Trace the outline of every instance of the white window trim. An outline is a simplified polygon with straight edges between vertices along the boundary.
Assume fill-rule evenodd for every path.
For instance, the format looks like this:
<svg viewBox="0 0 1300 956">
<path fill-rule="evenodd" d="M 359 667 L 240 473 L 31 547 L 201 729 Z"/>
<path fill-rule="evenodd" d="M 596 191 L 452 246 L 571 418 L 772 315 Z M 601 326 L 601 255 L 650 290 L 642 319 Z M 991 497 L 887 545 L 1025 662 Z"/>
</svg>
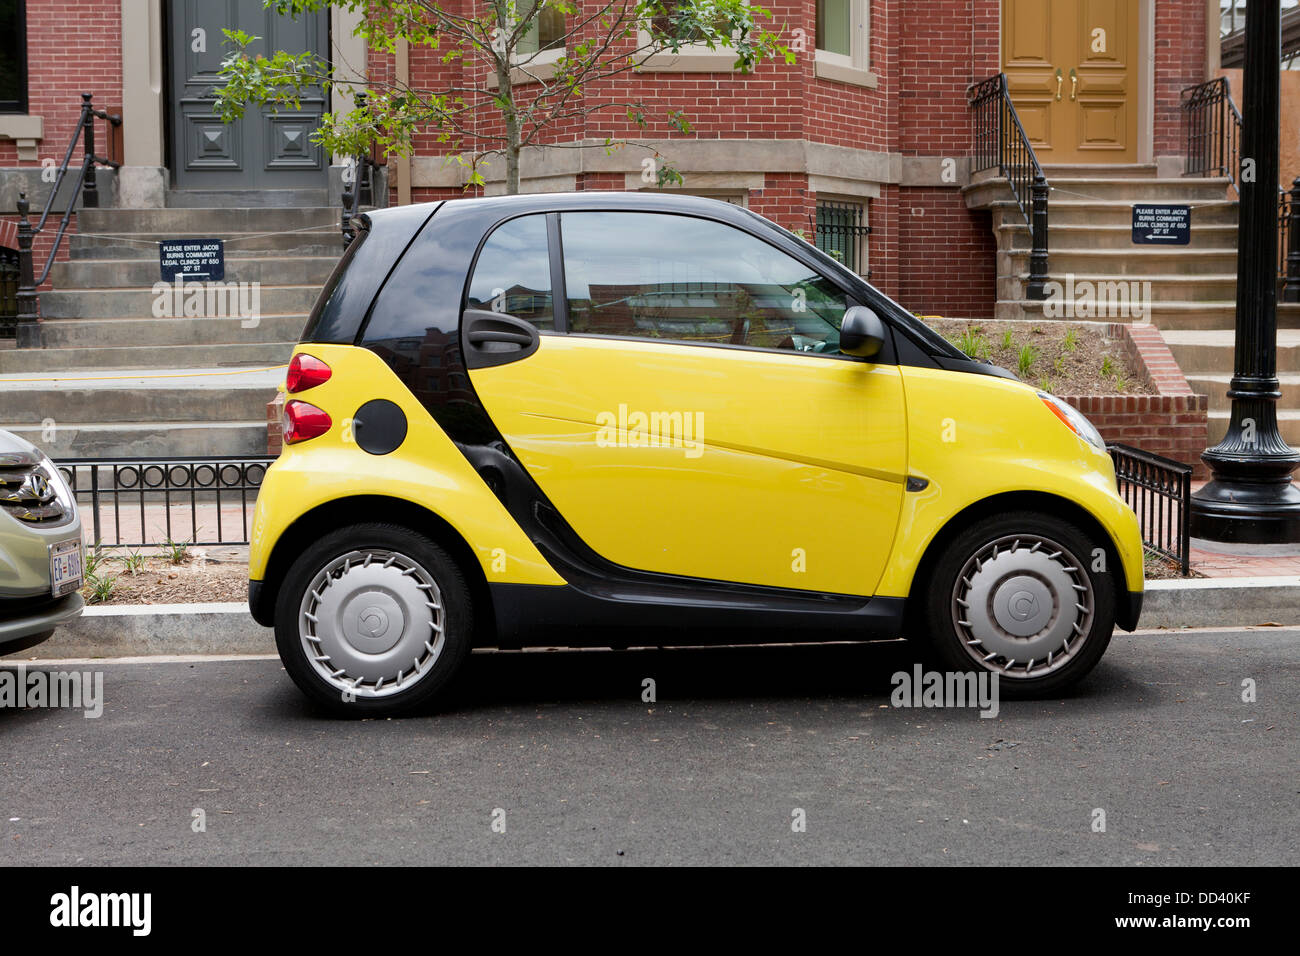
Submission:
<svg viewBox="0 0 1300 956">
<path fill-rule="evenodd" d="M 875 89 L 878 85 L 878 77 L 870 69 L 870 0 L 850 0 L 850 42 L 851 54 L 846 55 L 820 49 L 815 50 L 814 73 L 819 78 Z"/>
<path fill-rule="evenodd" d="M 722 46 L 711 49 L 704 43 L 684 44 L 677 52 L 667 51 L 652 54 L 642 60 L 639 68 L 643 71 L 692 73 L 697 72 L 732 72 L 738 55 L 731 46 Z M 637 38 L 638 46 L 643 46 L 651 42 L 650 32 L 641 24 L 638 30 Z"/>
<path fill-rule="evenodd" d="M 561 47 L 520 56 L 517 52 L 511 57 L 511 85 L 516 86 L 531 83 L 542 82 L 552 79 L 555 73 L 555 64 L 566 55 L 566 48 Z M 497 81 L 495 73 L 488 73 L 485 82 L 487 89 L 496 89 Z"/>
</svg>

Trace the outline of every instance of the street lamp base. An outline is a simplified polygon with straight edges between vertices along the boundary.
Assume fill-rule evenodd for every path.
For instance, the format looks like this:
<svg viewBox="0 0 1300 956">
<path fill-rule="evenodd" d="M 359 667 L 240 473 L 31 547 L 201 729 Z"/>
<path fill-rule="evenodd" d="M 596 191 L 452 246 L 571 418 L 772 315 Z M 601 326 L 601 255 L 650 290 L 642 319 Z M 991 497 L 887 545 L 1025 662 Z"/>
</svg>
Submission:
<svg viewBox="0 0 1300 956">
<path fill-rule="evenodd" d="M 1281 544 L 1300 543 L 1300 489 L 1291 481 L 1265 483 L 1217 479 L 1210 482 L 1193 495 L 1190 519 L 1190 537 L 1226 543 L 1249 544 Z"/>
</svg>

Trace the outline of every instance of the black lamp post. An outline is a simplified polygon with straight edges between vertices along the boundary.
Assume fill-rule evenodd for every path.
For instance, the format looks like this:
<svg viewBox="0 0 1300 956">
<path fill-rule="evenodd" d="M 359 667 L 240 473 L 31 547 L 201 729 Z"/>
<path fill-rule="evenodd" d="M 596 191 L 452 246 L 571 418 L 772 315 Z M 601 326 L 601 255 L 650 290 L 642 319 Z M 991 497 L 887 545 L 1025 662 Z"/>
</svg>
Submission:
<svg viewBox="0 0 1300 956">
<path fill-rule="evenodd" d="M 1219 542 L 1255 544 L 1300 543 L 1300 491 L 1290 477 L 1300 462 L 1300 453 L 1286 444 L 1278 431 L 1276 404 L 1281 395 L 1276 369 L 1278 228 L 1280 19 L 1279 0 L 1249 0 L 1245 30 L 1244 101 L 1238 244 L 1234 374 L 1227 393 L 1232 402 L 1230 423 L 1224 440 L 1201 456 L 1212 471 L 1212 480 L 1192 497 L 1190 536 Z"/>
</svg>

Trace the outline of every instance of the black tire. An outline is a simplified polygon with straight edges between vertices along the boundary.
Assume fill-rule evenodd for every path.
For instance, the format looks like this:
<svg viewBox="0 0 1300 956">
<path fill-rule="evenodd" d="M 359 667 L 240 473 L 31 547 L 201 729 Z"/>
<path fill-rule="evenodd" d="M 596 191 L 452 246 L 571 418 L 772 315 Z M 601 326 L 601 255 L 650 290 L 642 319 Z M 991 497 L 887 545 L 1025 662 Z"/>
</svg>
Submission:
<svg viewBox="0 0 1300 956">
<path fill-rule="evenodd" d="M 275 637 L 280 657 L 290 677 L 313 702 L 337 715 L 359 717 L 404 715 L 428 709 L 452 679 L 471 649 L 474 630 L 474 604 L 462 570 L 443 548 L 423 534 L 395 524 L 356 524 L 330 532 L 307 548 L 291 565 L 280 587 L 275 610 Z M 404 663 L 395 656 L 413 649 L 412 668 L 402 688 Z M 370 679 L 362 675 L 367 669 L 398 672 L 386 686 L 382 672 Z M 373 654 L 393 633 L 397 634 L 392 647 Z M 310 624 L 306 608 L 323 613 Z M 363 681 L 351 691 L 345 686 L 353 677 Z M 429 610 L 416 607 L 422 597 L 438 598 L 424 602 Z M 334 648 L 332 659 L 327 650 L 309 653 L 327 645 Z M 417 644 L 426 640 L 436 647 L 432 651 Z M 343 676 L 326 675 L 331 670 L 344 670 Z M 334 572 L 322 580 L 322 574 L 334 565 Z M 391 563 L 382 563 L 385 554 L 394 556 Z M 424 670 L 415 654 L 423 655 Z M 394 632 L 393 619 L 401 623 Z"/>
<path fill-rule="evenodd" d="M 1044 513 L 1020 512 L 981 519 L 949 541 L 921 587 L 918 621 L 921 631 L 912 635 L 925 646 L 927 661 L 947 671 L 999 673 L 998 693 L 1007 699 L 1055 696 L 1087 675 L 1105 653 L 1114 629 L 1116 599 L 1108 548 L 1072 523 Z M 1009 646 L 1050 647 L 1053 633 L 1065 632 L 1069 614 L 1075 617 L 1066 639 L 1067 649 L 1058 649 L 1054 667 L 1042 660 L 1036 663 L 1042 674 L 1018 674 L 1016 663 L 1007 669 L 1004 656 L 986 664 L 979 659 L 985 649 Z M 1001 629 L 1012 602 L 1018 598 L 1033 612 L 1023 626 L 1030 627 L 1038 620 L 1049 621 L 1038 633 L 1020 637 Z M 1040 591 L 1027 592 L 1016 582 L 1038 580 L 1030 586 L 1053 596 L 1065 589 L 1053 590 L 1051 581 L 1071 579 L 1076 607 L 1063 609 L 1059 599 L 1049 611 Z M 1062 549 L 1055 568 L 1042 563 L 1054 543 Z M 982 625 L 972 618 L 971 605 L 980 606 L 979 596 L 985 596 Z M 1018 667 L 1035 666 L 1031 653 L 1019 658 Z M 1090 615 L 1077 611 L 1079 600 L 1091 604 Z M 991 557 L 1000 554 L 1007 568 L 995 568 Z M 1104 556 L 1101 569 L 1094 570 L 1098 548 Z M 1034 554 L 1028 543 L 1046 541 Z M 1036 576 L 1041 564 L 1049 573 L 1040 580 Z M 981 633 L 989 639 L 986 646 L 976 640 Z M 964 609 L 957 598 L 972 598 Z M 978 590 L 964 582 L 979 584 Z"/>
</svg>

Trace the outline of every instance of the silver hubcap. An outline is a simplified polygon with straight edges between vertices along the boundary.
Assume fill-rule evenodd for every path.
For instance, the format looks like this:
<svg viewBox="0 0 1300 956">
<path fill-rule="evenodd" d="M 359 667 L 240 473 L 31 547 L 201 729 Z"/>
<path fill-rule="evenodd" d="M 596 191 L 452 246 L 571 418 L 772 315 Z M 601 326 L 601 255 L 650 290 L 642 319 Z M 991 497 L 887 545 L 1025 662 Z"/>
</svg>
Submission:
<svg viewBox="0 0 1300 956">
<path fill-rule="evenodd" d="M 441 654 L 444 643 L 444 613 L 441 594 L 433 577 L 411 558 L 396 552 L 363 548 L 334 559 L 316 575 L 303 598 L 300 610 L 300 631 L 303 648 L 317 673 L 343 695 L 374 698 L 392 695 L 408 689 L 426 676 Z"/>
<path fill-rule="evenodd" d="M 1093 623 L 1094 599 L 1090 579 L 1078 560 L 1061 545 L 1040 536 L 1019 535 L 1000 538 L 981 549 L 965 564 L 955 584 L 951 608 L 953 621 L 967 654 L 982 667 L 1013 679 L 1039 677 L 1061 668 L 1083 648 Z"/>
</svg>

